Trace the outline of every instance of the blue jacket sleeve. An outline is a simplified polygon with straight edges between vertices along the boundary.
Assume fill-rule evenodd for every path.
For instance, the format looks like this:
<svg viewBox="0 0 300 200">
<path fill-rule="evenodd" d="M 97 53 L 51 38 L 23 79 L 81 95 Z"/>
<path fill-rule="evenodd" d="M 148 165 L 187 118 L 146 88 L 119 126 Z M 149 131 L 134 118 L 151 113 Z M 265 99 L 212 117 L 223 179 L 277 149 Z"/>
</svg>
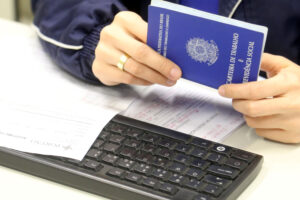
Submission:
<svg viewBox="0 0 300 200">
<path fill-rule="evenodd" d="M 100 32 L 103 27 L 111 23 L 115 14 L 122 10 L 126 10 L 125 6 L 117 0 L 36 0 L 32 0 L 32 9 L 34 13 L 34 24 L 40 37 L 42 45 L 44 48 L 54 60 L 56 64 L 73 75 L 81 79 L 91 83 L 100 83 L 98 79 L 93 75 L 91 67 L 95 56 L 94 52 L 100 37 Z"/>
</svg>

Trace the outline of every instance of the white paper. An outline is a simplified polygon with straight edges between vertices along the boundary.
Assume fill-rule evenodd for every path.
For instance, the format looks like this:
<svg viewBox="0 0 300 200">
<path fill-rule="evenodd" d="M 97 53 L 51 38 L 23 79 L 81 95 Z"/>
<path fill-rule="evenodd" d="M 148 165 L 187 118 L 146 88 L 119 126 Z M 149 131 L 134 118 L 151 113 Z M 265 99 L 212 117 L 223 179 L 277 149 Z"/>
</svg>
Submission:
<svg viewBox="0 0 300 200">
<path fill-rule="evenodd" d="M 0 146 L 11 148 L 18 150 L 27 152 L 51 155 L 67 157 L 80 160 L 82 159 L 102 129 L 111 118 L 121 110 L 125 109 L 135 96 L 139 96 L 137 91 L 127 86 L 111 87 L 105 87 L 89 85 L 71 76 L 56 66 L 44 52 L 34 31 L 27 26 L 20 26 L 16 26 L 18 31 L 22 31 L 22 34 L 19 33 L 7 35 L 0 34 L 0 53 L 1 57 L 0 64 Z"/>
<path fill-rule="evenodd" d="M 243 28 L 255 31 L 258 31 L 266 35 L 268 31 L 268 28 L 264 26 L 259 25 L 246 22 L 218 15 L 208 12 L 203 11 L 189 7 L 183 5 L 171 3 L 172 2 L 157 0 L 152 0 L 151 2 L 151 6 L 167 9 L 182 13 L 189 15 L 192 15 L 198 17 L 205 18 L 211 20 L 220 22 L 226 24 L 232 25 Z"/>
<path fill-rule="evenodd" d="M 83 112 L 67 110 L 68 109 L 61 110 L 61 109 L 37 107 L 30 105 L 18 105 L 14 103 L 5 102 L 1 101 L 0 106 L 1 111 L 0 118 L 1 123 L 0 130 L 0 146 L 6 147 L 33 153 L 62 156 L 77 159 L 82 159 L 102 128 L 101 123 L 93 118 L 88 116 Z M 106 114 L 111 114 L 110 112 L 106 112 Z"/>
<path fill-rule="evenodd" d="M 143 94 L 143 97 L 137 99 L 129 106 L 127 110 L 122 113 L 123 115 L 160 126 L 168 128 L 206 139 L 218 142 L 222 141 L 226 136 L 244 122 L 242 115 L 234 110 L 231 105 L 231 100 L 218 96 L 217 91 L 185 80 L 181 80 L 173 87 L 169 88 L 161 86 L 153 86 Z"/>
</svg>

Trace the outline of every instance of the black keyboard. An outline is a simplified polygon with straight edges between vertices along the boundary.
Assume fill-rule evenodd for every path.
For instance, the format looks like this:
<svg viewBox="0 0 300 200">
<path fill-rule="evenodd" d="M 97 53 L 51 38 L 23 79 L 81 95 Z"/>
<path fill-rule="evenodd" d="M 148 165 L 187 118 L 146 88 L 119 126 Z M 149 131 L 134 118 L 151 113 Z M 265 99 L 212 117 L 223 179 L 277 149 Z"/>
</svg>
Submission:
<svg viewBox="0 0 300 200">
<path fill-rule="evenodd" d="M 0 148 L 0 164 L 12 168 L 99 195 L 112 199 L 133 200 L 141 199 L 148 200 L 158 199 L 165 200 L 169 199 L 182 200 L 236 199 L 239 195 L 257 175 L 261 167 L 263 160 L 262 156 L 235 148 L 170 130 L 119 115 L 116 115 L 107 125 L 100 134 L 82 161 L 52 156 L 44 156 L 26 153 L 5 148 Z"/>
</svg>

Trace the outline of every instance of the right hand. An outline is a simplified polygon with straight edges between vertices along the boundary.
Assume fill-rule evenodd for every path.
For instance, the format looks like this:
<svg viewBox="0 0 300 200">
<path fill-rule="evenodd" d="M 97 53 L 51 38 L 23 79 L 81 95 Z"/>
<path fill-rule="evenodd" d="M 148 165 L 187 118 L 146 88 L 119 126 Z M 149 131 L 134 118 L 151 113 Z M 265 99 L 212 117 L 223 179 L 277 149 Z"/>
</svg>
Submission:
<svg viewBox="0 0 300 200">
<path fill-rule="evenodd" d="M 103 84 L 111 86 L 120 84 L 121 83 L 127 84 L 144 85 L 159 84 L 167 86 L 171 86 L 175 84 L 177 80 L 181 77 L 181 70 L 177 65 L 168 59 L 162 56 L 146 44 L 147 36 L 147 24 L 140 16 L 133 12 L 124 11 L 117 14 L 111 24 L 103 28 L 100 34 L 100 40 L 95 51 L 95 59 L 92 68 L 94 74 Z M 124 53 L 130 56 L 129 57 L 124 66 L 124 71 L 120 70 L 116 66 L 120 58 Z"/>
</svg>

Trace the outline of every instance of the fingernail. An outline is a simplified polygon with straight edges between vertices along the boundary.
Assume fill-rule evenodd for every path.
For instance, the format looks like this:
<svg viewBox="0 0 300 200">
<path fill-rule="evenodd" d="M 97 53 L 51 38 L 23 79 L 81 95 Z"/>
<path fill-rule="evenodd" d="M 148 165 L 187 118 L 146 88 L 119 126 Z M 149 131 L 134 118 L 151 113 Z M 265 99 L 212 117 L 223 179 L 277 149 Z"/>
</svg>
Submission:
<svg viewBox="0 0 300 200">
<path fill-rule="evenodd" d="M 175 68 L 172 68 L 170 73 L 171 77 L 175 79 L 179 79 L 181 75 L 181 71 L 179 69 L 174 67 Z"/>
<path fill-rule="evenodd" d="M 172 80 L 167 80 L 166 83 L 167 85 L 171 86 L 175 84 L 177 82 Z"/>
<path fill-rule="evenodd" d="M 218 92 L 221 96 L 225 96 L 225 90 L 224 86 L 220 86 L 222 87 L 219 87 Z"/>
</svg>

